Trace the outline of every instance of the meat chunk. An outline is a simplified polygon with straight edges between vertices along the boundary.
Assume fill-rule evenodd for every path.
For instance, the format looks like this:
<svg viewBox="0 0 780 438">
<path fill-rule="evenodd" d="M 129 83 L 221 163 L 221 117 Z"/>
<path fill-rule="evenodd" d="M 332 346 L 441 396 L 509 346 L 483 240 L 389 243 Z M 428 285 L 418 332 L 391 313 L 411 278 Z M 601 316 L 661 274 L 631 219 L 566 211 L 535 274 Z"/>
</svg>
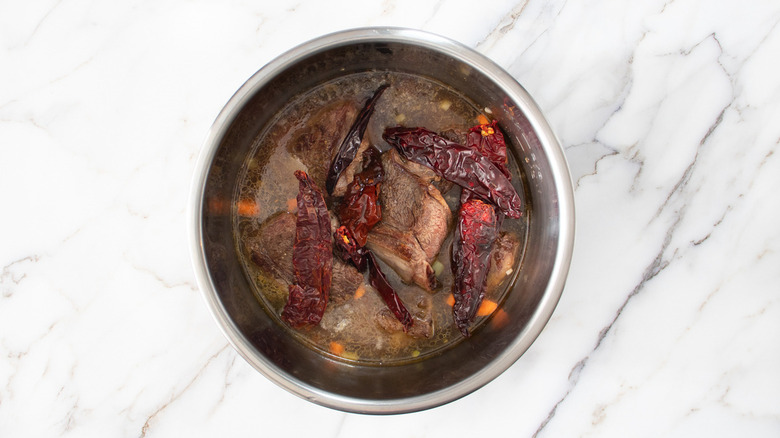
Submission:
<svg viewBox="0 0 780 438">
<path fill-rule="evenodd" d="M 295 279 L 292 258 L 296 227 L 296 218 L 293 214 L 282 212 L 270 217 L 262 224 L 256 236 L 249 241 L 248 246 L 251 260 L 268 275 L 288 285 L 293 284 Z M 334 257 L 333 266 L 332 283 L 330 293 L 330 301 L 339 304 L 348 300 L 354 292 L 364 281 L 364 276 L 352 266 Z"/>
<path fill-rule="evenodd" d="M 291 140 L 287 143 L 288 151 L 306 165 L 308 174 L 318 187 L 325 187 L 325 183 L 331 162 L 354 120 L 358 111 L 357 105 L 354 101 L 341 100 L 329 104 L 310 116 L 303 126 L 293 131 Z"/>
<path fill-rule="evenodd" d="M 367 246 L 381 259 L 395 270 L 404 281 L 416 284 L 429 292 L 439 286 L 430 264 L 438 253 L 452 223 L 452 213 L 439 191 L 432 183 L 437 177 L 429 168 L 403 159 L 396 150 L 392 149 L 383 154 L 382 159 L 385 174 L 380 193 L 380 200 L 382 207 L 382 222 L 370 232 Z"/>
<path fill-rule="evenodd" d="M 341 197 L 346 194 L 347 186 L 353 181 L 355 174 L 359 173 L 363 166 L 364 154 L 370 145 L 366 137 L 364 138 L 361 143 L 353 160 L 346 168 L 339 178 L 335 187 L 332 196 Z"/>
<path fill-rule="evenodd" d="M 428 259 L 419 242 L 411 231 L 402 231 L 390 225 L 381 223 L 368 234 L 367 247 L 378 257 L 393 269 L 404 282 L 416 284 L 426 290 L 431 292 L 440 286 Z"/>
<path fill-rule="evenodd" d="M 490 260 L 490 268 L 487 275 L 486 290 L 489 295 L 498 287 L 502 284 L 504 280 L 512 274 L 520 246 L 520 241 L 516 234 L 509 232 L 501 232 L 495 242 L 493 251 Z"/>
<path fill-rule="evenodd" d="M 418 309 L 412 316 L 413 324 L 406 334 L 414 338 L 430 338 L 434 332 L 434 325 L 432 313 L 432 305 L 430 297 L 423 297 L 417 305 Z M 396 318 L 390 310 L 385 308 L 381 310 L 376 314 L 375 319 L 377 323 L 381 328 L 390 333 L 398 333 L 404 330 L 403 324 Z"/>
</svg>

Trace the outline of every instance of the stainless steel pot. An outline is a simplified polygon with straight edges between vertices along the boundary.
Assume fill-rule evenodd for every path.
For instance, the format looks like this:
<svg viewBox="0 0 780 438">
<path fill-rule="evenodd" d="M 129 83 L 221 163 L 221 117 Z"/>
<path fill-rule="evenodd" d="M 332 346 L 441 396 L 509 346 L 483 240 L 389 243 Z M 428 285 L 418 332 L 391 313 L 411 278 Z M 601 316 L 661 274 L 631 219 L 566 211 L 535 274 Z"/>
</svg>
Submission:
<svg viewBox="0 0 780 438">
<path fill-rule="evenodd" d="M 264 66 L 238 90 L 220 113 L 206 138 L 194 177 L 190 211 L 192 252 L 196 275 L 206 301 L 220 328 L 237 351 L 255 368 L 284 389 L 315 403 L 346 411 L 381 414 L 409 412 L 431 408 L 459 398 L 483 386 L 510 367 L 530 346 L 548 321 L 560 297 L 569 268 L 573 245 L 574 213 L 572 185 L 565 158 L 557 139 L 532 98 L 511 76 L 487 58 L 458 43 L 425 32 L 397 28 L 363 28 L 331 34 L 298 46 Z M 527 178 L 530 212 L 527 251 L 508 298 L 501 307 L 510 317 L 502 328 L 487 323 L 470 338 L 440 355 L 414 363 L 389 366 L 363 366 L 334 361 L 302 345 L 292 337 L 265 312 L 253 294 L 237 257 L 229 215 L 208 206 L 212 199 L 232 199 L 240 168 L 263 126 L 293 95 L 341 75 L 368 70 L 389 70 L 421 75 L 449 85 L 482 107 L 490 108 L 507 136 L 511 150 Z"/>
</svg>

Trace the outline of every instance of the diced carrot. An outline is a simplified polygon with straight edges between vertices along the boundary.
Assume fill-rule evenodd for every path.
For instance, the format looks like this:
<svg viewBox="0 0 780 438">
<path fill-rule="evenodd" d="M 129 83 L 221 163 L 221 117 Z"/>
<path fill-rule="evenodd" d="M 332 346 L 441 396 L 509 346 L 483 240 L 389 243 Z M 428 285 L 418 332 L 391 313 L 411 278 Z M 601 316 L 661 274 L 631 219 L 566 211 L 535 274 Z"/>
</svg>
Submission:
<svg viewBox="0 0 780 438">
<path fill-rule="evenodd" d="M 477 310 L 477 316 L 486 316 L 492 314 L 496 310 L 498 306 L 496 302 L 484 298 Z"/>
<path fill-rule="evenodd" d="M 507 312 L 502 309 L 498 309 L 494 314 L 490 320 L 490 325 L 495 328 L 501 328 L 505 326 L 508 322 L 509 318 Z"/>
<path fill-rule="evenodd" d="M 503 105 L 505 109 L 509 112 L 510 115 L 514 116 L 515 114 L 514 109 L 516 108 L 512 105 L 509 105 L 505 103 Z"/>
<path fill-rule="evenodd" d="M 295 198 L 291 198 L 286 201 L 287 212 L 294 212 L 297 208 L 297 199 Z"/>
<path fill-rule="evenodd" d="M 238 202 L 237 207 L 237 212 L 239 216 L 250 217 L 259 215 L 259 207 L 254 200 L 247 199 L 243 199 Z"/>
<path fill-rule="evenodd" d="M 361 284 L 356 290 L 354 295 L 354 299 L 358 299 L 362 297 L 365 293 L 365 289 L 364 285 Z"/>
<path fill-rule="evenodd" d="M 344 353 L 345 347 L 341 344 L 337 342 L 333 341 L 331 341 L 329 345 L 330 352 L 336 355 L 341 355 Z"/>
<path fill-rule="evenodd" d="M 209 212 L 213 214 L 217 214 L 221 215 L 229 213 L 229 203 L 225 201 L 225 199 L 217 197 L 210 197 L 207 202 Z"/>
<path fill-rule="evenodd" d="M 497 303 L 491 300 L 484 298 L 477 310 L 477 316 L 485 316 L 489 315 L 495 311 L 498 307 Z M 454 295 L 450 293 L 447 298 L 446 303 L 450 306 L 454 306 L 455 302 Z"/>
<path fill-rule="evenodd" d="M 487 117 L 482 114 L 479 114 L 477 117 L 478 124 L 480 125 L 484 125 L 489 123 Z"/>
</svg>

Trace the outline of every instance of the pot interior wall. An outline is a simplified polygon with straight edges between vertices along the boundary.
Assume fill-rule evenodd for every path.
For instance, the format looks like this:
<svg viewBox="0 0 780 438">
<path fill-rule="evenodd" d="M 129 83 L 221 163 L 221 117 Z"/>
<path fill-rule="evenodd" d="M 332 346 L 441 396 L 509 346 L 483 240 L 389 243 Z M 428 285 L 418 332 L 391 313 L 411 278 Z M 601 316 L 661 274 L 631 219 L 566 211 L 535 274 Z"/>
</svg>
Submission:
<svg viewBox="0 0 780 438">
<path fill-rule="evenodd" d="M 254 83 L 253 95 L 234 111 L 211 164 L 204 192 L 202 219 L 202 239 L 206 262 L 224 311 L 234 323 L 232 328 L 254 348 L 254 355 L 243 354 L 254 365 L 267 373 L 271 370 L 289 381 L 296 381 L 315 395 L 323 391 L 350 398 L 385 400 L 408 398 L 436 392 L 475 377 L 493 360 L 511 347 L 526 349 L 533 340 L 523 335 L 542 304 L 558 245 L 559 214 L 554 181 L 546 177 L 550 172 L 545 152 L 530 123 L 519 110 L 521 103 L 508 100 L 507 92 L 467 64 L 446 53 L 428 47 L 389 42 L 379 43 L 371 41 L 331 48 L 310 54 L 307 58 L 287 63 L 284 73 L 264 77 Z M 254 296 L 236 255 L 229 213 L 213 206 L 232 198 L 241 165 L 266 123 L 289 99 L 299 92 L 340 75 L 368 70 L 390 70 L 421 75 L 449 85 L 480 105 L 491 109 L 507 136 L 516 161 L 522 165 L 530 208 L 529 233 L 527 247 L 521 269 L 515 272 L 514 290 L 502 307 L 509 316 L 507 324 L 499 328 L 487 323 L 469 339 L 441 355 L 412 364 L 383 367 L 353 365 L 331 360 L 305 347 L 291 337 L 269 317 Z"/>
</svg>

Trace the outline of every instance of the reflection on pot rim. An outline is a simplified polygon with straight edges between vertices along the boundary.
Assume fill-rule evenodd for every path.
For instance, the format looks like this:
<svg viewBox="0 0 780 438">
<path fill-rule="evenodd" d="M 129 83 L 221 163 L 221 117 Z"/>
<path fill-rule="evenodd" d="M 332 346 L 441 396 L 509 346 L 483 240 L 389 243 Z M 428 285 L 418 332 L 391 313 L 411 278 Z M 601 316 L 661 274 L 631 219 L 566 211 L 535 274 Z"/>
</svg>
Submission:
<svg viewBox="0 0 780 438">
<path fill-rule="evenodd" d="M 453 401 L 481 387 L 502 373 L 526 351 L 549 319 L 559 299 L 567 275 L 572 251 L 574 227 L 574 206 L 572 186 L 563 152 L 549 125 L 527 92 L 508 74 L 485 57 L 453 41 L 421 31 L 395 28 L 364 28 L 330 34 L 294 48 L 263 67 L 240 88 L 217 117 L 207 137 L 196 168 L 189 212 L 193 265 L 207 305 L 230 343 L 252 366 L 284 389 L 318 404 L 345 411 L 382 414 L 418 411 Z M 294 95 L 318 83 L 343 74 L 370 69 L 398 71 L 422 75 L 446 83 L 492 111 L 513 146 L 511 153 L 523 158 L 533 209 L 528 253 L 513 288 L 524 293 L 512 293 L 504 306 L 515 318 L 502 330 L 485 329 L 438 357 L 413 364 L 392 367 L 356 366 L 337 362 L 317 354 L 295 342 L 269 318 L 253 296 L 232 249 L 229 219 L 210 213 L 207 207 L 212 195 L 227 193 L 230 200 L 238 169 L 261 128 L 279 108 Z"/>
</svg>

